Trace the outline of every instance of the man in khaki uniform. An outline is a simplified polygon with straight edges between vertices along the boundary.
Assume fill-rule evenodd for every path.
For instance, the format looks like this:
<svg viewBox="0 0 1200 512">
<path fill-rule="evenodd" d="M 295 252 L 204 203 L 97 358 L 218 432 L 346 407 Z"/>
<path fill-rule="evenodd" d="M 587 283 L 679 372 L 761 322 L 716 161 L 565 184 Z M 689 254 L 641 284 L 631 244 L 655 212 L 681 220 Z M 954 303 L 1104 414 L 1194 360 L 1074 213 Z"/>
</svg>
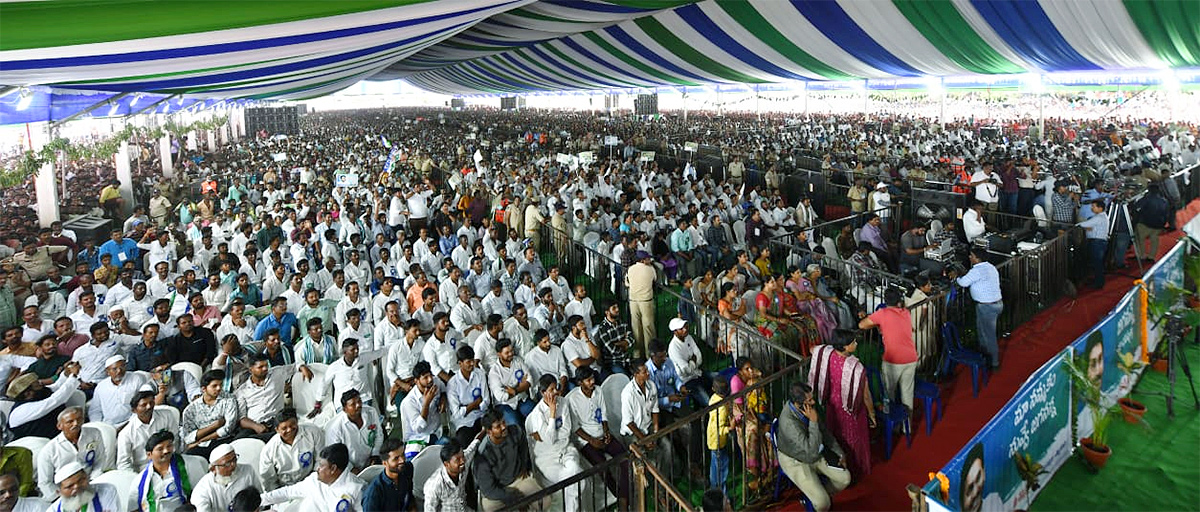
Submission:
<svg viewBox="0 0 1200 512">
<path fill-rule="evenodd" d="M 654 283 L 656 279 L 656 269 L 652 263 L 652 255 L 643 252 L 638 254 L 638 261 L 629 268 L 626 277 L 626 283 L 630 304 L 631 325 L 634 338 L 641 347 L 641 354 L 647 354 L 647 346 L 650 340 L 655 338 Z"/>
</svg>

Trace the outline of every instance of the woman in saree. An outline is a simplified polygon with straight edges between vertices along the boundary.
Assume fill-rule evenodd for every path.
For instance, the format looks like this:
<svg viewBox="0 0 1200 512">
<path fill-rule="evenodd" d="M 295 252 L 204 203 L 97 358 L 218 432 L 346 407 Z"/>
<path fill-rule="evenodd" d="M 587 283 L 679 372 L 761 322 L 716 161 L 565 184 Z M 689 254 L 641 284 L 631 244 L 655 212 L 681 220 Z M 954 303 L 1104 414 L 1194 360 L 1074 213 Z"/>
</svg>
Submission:
<svg viewBox="0 0 1200 512">
<path fill-rule="evenodd" d="M 837 327 L 837 320 L 833 313 L 829 310 L 819 294 L 816 284 L 821 276 L 820 264 L 809 264 L 805 272 L 798 268 L 792 268 L 789 272 L 789 278 L 785 285 L 787 289 L 796 298 L 799 311 L 808 314 L 815 321 L 820 334 L 820 340 L 827 340 L 831 338 L 834 331 Z"/>
<path fill-rule="evenodd" d="M 721 324 L 721 333 L 718 338 L 716 352 L 723 354 L 732 354 L 736 357 L 746 355 L 741 342 L 745 336 L 739 332 L 738 325 L 744 322 L 743 318 L 746 313 L 746 306 L 734 283 L 724 283 L 721 287 L 721 297 L 716 304 L 719 315 L 725 320 Z"/>
<path fill-rule="evenodd" d="M 857 341 L 852 331 L 838 330 L 826 345 L 817 346 L 811 358 L 807 383 L 814 388 L 816 400 L 825 405 L 827 426 L 846 452 L 846 458 L 851 471 L 857 479 L 870 473 L 870 462 L 869 429 L 876 426 L 875 410 L 868 386 L 865 368 L 853 354 L 857 347 Z"/>
<path fill-rule="evenodd" d="M 717 309 L 717 304 L 719 289 L 719 282 L 716 278 L 716 270 L 709 268 L 704 271 L 702 277 L 692 280 L 691 295 L 698 307 L 697 311 L 699 330 L 698 334 L 703 342 L 711 346 L 715 346 L 714 339 L 720 336 L 714 334 L 713 325 L 715 319 L 712 312 Z"/>
<path fill-rule="evenodd" d="M 790 298 L 784 289 L 784 281 L 783 276 L 770 276 L 764 278 L 762 291 L 756 295 L 754 308 L 756 312 L 755 325 L 762 335 L 785 347 L 792 348 L 797 343 L 799 333 L 785 307 L 785 300 Z"/>
<path fill-rule="evenodd" d="M 776 472 L 775 452 L 769 437 L 769 430 L 773 419 L 770 414 L 768 398 L 761 387 L 734 400 L 732 425 L 745 457 L 745 467 L 747 475 L 747 488 L 752 491 L 757 491 L 760 487 L 769 486 Z M 741 356 L 734 361 L 737 372 L 730 380 L 730 393 L 736 394 L 757 382 L 763 377 L 761 371 L 755 368 L 749 357 Z"/>
</svg>

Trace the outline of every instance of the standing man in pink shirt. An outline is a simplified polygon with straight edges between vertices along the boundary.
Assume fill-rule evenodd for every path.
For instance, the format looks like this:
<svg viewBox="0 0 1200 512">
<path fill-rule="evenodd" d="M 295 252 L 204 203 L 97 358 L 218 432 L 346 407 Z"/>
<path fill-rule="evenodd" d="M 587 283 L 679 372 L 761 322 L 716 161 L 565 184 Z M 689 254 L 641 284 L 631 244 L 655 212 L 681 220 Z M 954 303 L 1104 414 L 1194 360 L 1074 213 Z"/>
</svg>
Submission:
<svg viewBox="0 0 1200 512">
<path fill-rule="evenodd" d="M 894 401 L 897 386 L 899 386 L 900 402 L 911 412 L 913 401 L 914 381 L 918 358 L 913 338 L 913 330 L 911 316 L 909 310 L 903 307 L 903 295 L 898 289 L 890 288 L 885 291 L 884 298 L 886 306 L 868 316 L 860 313 L 859 329 L 868 330 L 878 327 L 882 337 L 884 348 L 882 368 L 882 379 L 885 390 L 884 398 Z"/>
</svg>

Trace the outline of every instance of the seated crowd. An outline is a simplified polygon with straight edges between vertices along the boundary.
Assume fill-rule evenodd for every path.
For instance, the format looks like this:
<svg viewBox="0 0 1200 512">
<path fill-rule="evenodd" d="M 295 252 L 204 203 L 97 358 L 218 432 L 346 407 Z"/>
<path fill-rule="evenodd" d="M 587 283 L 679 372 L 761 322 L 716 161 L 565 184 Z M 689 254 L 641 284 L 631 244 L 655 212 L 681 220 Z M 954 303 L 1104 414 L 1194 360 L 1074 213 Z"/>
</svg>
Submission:
<svg viewBox="0 0 1200 512">
<path fill-rule="evenodd" d="M 912 180 L 964 173 L 983 177 L 947 181 L 973 190 L 980 202 L 961 224 L 969 242 L 988 208 L 1023 213 L 1040 171 L 1092 158 L 1080 143 L 1026 141 L 997 156 L 997 143 L 971 138 L 968 129 L 878 139 L 848 120 L 814 116 L 805 128 L 776 141 L 773 157 L 756 152 L 767 172 L 756 176 L 735 158 L 727 174 L 700 174 L 689 162 L 670 170 L 635 158 L 631 144 L 598 162 L 563 166 L 550 157 L 557 150 L 598 150 L 603 126 L 581 116 L 473 114 L 388 121 L 361 113 L 307 117 L 303 135 L 239 141 L 177 171 L 201 182 L 199 197 L 178 193 L 183 178 L 157 183 L 129 217 L 105 206 L 114 224 L 106 242 L 84 240 L 58 223 L 39 233 L 4 233 L 13 253 L 0 262 L 0 378 L 12 403 L 4 425 L 6 439 L 48 438 L 33 459 L 17 450 L 0 466 L 1 482 L 58 510 L 240 510 L 297 500 L 302 510 L 409 510 L 420 493 L 425 510 L 500 509 L 580 472 L 582 459 L 599 465 L 683 416 L 751 387 L 752 391 L 709 413 L 704 434 L 684 424 L 644 447 L 673 476 L 688 475 L 685 453 L 709 453 L 708 485 L 721 490 L 729 477 L 729 437 L 737 439 L 752 489 L 772 481 L 779 465 L 821 511 L 829 506 L 828 496 L 871 470 L 865 428 L 875 422 L 875 402 L 862 388 L 851 328 L 883 331 L 887 389 L 902 388 L 896 401 L 909 408 L 916 356 L 906 307 L 922 301 L 934 276 L 918 273 L 912 294 L 861 292 L 873 277 L 856 269 L 925 270 L 926 227 L 889 223 L 888 207 L 906 197 Z M 826 159 L 826 173 L 848 185 L 848 201 L 864 225 L 857 241 L 848 232 L 824 244 L 810 197 L 791 198 L 780 189 L 781 167 L 799 148 L 828 150 L 827 133 L 858 142 L 837 147 L 855 156 Z M 756 384 L 764 377 L 738 324 L 812 360 L 808 383 L 790 387 L 789 405 L 776 412 Z M 678 284 L 685 298 L 665 340 L 656 335 L 655 286 Z M 1156 165 L 1134 140 L 1140 160 L 1127 167 L 1119 144 L 1096 148 L 1099 169 L 1110 162 L 1127 176 Z M 623 511 L 633 498 L 627 463 L 602 478 Z M 439 444 L 442 467 L 417 481 L 411 459 Z M 614 374 L 626 375 L 619 411 L 610 411 L 599 386 Z M 110 470 L 137 474 L 128 493 L 94 481 Z M 241 439 L 263 441 L 255 466 L 239 463 Z M 792 234 L 804 250 L 773 255 L 771 238 Z M 563 492 L 564 508 L 578 511 L 584 498 L 580 484 Z M 730 360 L 735 372 L 717 376 L 704 352 Z M 574 260 L 567 244 L 585 245 L 605 260 Z M 334 172 L 358 173 L 359 186 L 335 187 Z M 629 141 L 646 137 L 637 124 L 616 124 Z M 584 276 L 607 296 L 594 304 Z M 1059 189 L 1045 206 L 1058 221 Z M 827 403 L 827 421 L 818 421 L 814 402 Z M 365 481 L 357 476 L 376 464 L 383 468 Z M 777 417 L 779 449 L 768 432 Z M 291 156 L 287 166 L 274 161 L 280 151 Z"/>
</svg>

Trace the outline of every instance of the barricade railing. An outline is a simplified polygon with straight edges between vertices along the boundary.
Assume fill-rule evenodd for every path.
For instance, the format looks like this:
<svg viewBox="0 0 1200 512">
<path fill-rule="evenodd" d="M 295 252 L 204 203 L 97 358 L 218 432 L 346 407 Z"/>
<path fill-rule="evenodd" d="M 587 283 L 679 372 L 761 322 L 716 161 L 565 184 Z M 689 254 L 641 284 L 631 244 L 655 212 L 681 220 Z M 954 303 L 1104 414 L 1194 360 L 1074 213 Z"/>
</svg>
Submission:
<svg viewBox="0 0 1200 512">
<path fill-rule="evenodd" d="M 659 287 L 658 292 L 674 298 L 677 302 L 680 316 L 692 324 L 694 330 L 692 334 L 710 347 L 718 348 L 718 355 L 733 357 L 745 356 L 750 358 L 757 367 L 769 372 L 773 372 L 804 358 L 798 351 L 798 347 L 787 347 L 764 335 L 747 320 L 757 313 L 752 310 L 756 290 L 749 290 L 736 300 L 741 301 L 748 314 L 740 321 L 734 321 L 721 316 L 715 305 L 702 304 L 690 298 L 690 292 L 681 293 L 670 287 Z M 665 341 L 670 339 L 671 334 L 668 330 L 661 339 Z M 657 323 L 661 326 L 666 323 L 661 321 Z M 663 328 L 658 331 L 663 335 Z"/>
<path fill-rule="evenodd" d="M 796 362 L 769 375 L 751 364 L 756 376 L 745 388 L 711 404 L 692 404 L 691 412 L 666 413 L 660 405 L 660 429 L 631 444 L 631 451 L 644 454 L 647 459 L 647 467 L 653 466 L 660 477 L 655 483 L 667 489 L 673 486 L 687 495 L 710 486 L 723 486 L 735 509 L 754 508 L 773 498 L 775 483 L 778 473 L 775 463 L 776 452 L 771 431 L 774 420 L 785 403 L 790 383 L 803 380 L 807 369 L 804 363 Z M 719 421 L 723 409 L 729 426 L 728 434 L 717 436 L 718 447 L 715 454 L 708 444 L 707 430 L 714 411 Z M 713 456 L 725 460 L 724 479 L 720 471 L 712 476 Z M 664 417 L 670 419 L 671 423 L 661 423 Z"/>
<path fill-rule="evenodd" d="M 630 494 L 628 509 L 636 511 L 646 511 L 644 496 L 648 493 L 645 486 L 647 473 L 640 457 L 634 455 L 627 449 L 624 453 L 608 458 L 599 464 L 588 467 L 579 472 L 501 508 L 502 511 L 521 511 L 535 509 L 538 503 L 548 501 L 553 505 L 567 509 L 568 500 L 578 499 L 582 510 L 603 510 L 619 503 L 617 495 L 624 489 L 628 489 Z M 582 455 L 578 458 L 582 464 L 586 462 Z"/>
<path fill-rule="evenodd" d="M 827 247 L 826 254 L 821 257 L 820 265 L 828 278 L 826 282 L 844 298 L 853 300 L 859 311 L 871 312 L 878 304 L 882 303 L 884 290 L 890 287 L 910 289 L 915 285 L 911 280 L 884 270 L 856 264 L 847 259 L 841 259 L 835 252 L 831 256 Z M 795 235 L 784 235 L 770 240 L 773 256 L 781 263 L 779 271 L 786 272 L 793 267 L 798 267 L 805 261 L 815 262 L 815 251 L 797 242 Z"/>
<path fill-rule="evenodd" d="M 1168 177 L 1174 181 L 1179 192 L 1181 205 L 1172 205 L 1176 208 L 1180 208 L 1184 207 L 1194 199 L 1200 198 L 1200 163 L 1175 172 Z"/>
</svg>

